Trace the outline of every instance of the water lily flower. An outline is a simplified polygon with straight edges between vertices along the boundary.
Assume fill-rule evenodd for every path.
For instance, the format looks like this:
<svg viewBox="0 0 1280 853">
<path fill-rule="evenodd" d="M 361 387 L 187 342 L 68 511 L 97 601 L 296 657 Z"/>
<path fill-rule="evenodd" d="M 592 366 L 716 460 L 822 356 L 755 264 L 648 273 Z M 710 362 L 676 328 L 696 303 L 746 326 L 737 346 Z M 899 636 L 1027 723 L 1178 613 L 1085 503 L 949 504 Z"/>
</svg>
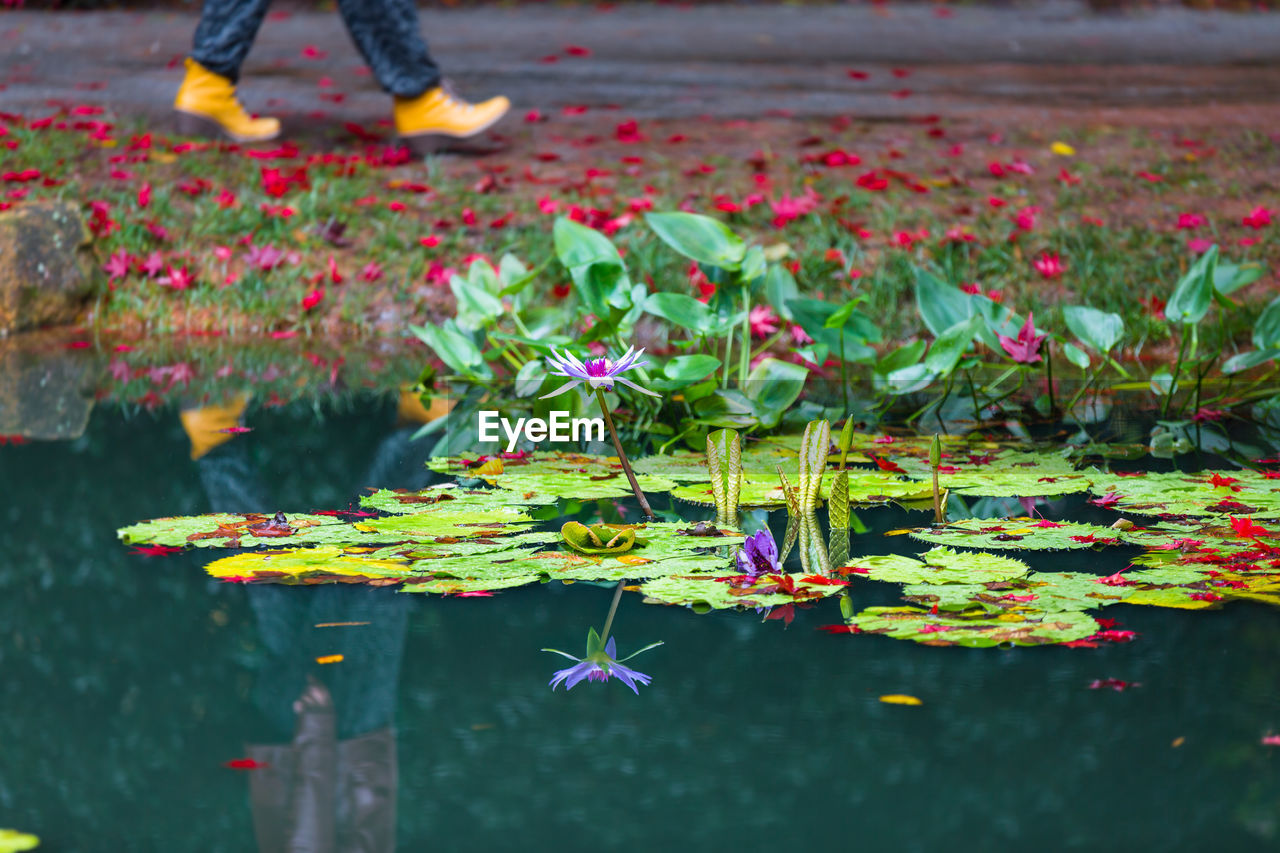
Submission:
<svg viewBox="0 0 1280 853">
<path fill-rule="evenodd" d="M 659 394 L 644 389 L 622 376 L 626 371 L 645 366 L 649 362 L 638 360 L 645 350 L 635 351 L 631 346 L 624 355 L 616 361 L 603 357 L 582 361 L 567 351 L 562 355 L 553 350 L 548 362 L 553 370 L 553 374 L 570 378 L 570 382 L 543 396 L 542 399 L 554 397 L 570 389 L 585 383 L 590 391 L 602 390 L 612 391 L 616 382 L 651 396 L 661 398 Z"/>
<path fill-rule="evenodd" d="M 738 571 L 754 580 L 763 575 L 781 573 L 777 544 L 770 531 L 765 527 L 746 539 L 736 556 Z"/>
<path fill-rule="evenodd" d="M 1036 335 L 1032 313 L 1027 318 L 1016 338 L 1010 338 L 1004 335 L 997 334 L 999 342 L 1007 354 L 1016 362 L 1026 364 L 1038 363 L 1041 359 L 1039 353 L 1041 346 L 1048 336 L 1047 334 L 1041 335 Z"/>
<path fill-rule="evenodd" d="M 638 695 L 637 683 L 648 686 L 652 677 L 623 665 L 626 661 L 663 643 L 655 642 L 620 660 L 616 659 L 616 641 L 611 636 L 605 645 L 594 628 L 589 631 L 586 656 L 580 658 L 558 650 L 548 649 L 542 650 L 558 654 L 577 662 L 574 666 L 556 672 L 549 684 L 554 689 L 564 682 L 567 691 L 586 679 L 604 682 L 612 677 L 622 681 Z"/>
</svg>

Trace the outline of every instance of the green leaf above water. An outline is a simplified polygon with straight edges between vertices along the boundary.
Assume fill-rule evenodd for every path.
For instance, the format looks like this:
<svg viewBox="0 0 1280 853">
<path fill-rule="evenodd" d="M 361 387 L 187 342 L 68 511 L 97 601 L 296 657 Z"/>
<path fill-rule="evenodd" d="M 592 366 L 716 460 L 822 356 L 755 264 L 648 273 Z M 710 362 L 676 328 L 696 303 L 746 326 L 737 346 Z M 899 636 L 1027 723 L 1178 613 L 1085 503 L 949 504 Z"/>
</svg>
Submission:
<svg viewBox="0 0 1280 853">
<path fill-rule="evenodd" d="M 1087 638 L 1098 631 L 1099 625 L 1092 617 L 1080 612 L 1055 612 L 1032 611 L 1021 613 L 1009 613 L 964 615 L 931 614 L 926 610 L 909 607 L 871 607 L 853 616 L 848 623 L 863 633 L 875 633 L 935 646 L 993 647 L 1007 644 L 1028 646 L 1064 643 Z"/>
<path fill-rule="evenodd" d="M 645 582 L 638 589 L 648 603 L 655 603 L 688 606 L 701 613 L 714 609 L 730 609 L 742 607 L 772 607 L 825 597 L 840 592 L 844 587 L 842 582 L 831 582 L 811 575 L 795 574 L 783 576 L 795 589 L 790 592 L 783 590 L 779 583 L 780 576 L 768 575 L 747 586 L 736 586 L 728 581 L 725 574 L 671 576 Z"/>
<path fill-rule="evenodd" d="M 952 546 L 998 550 L 1031 550 L 1082 549 L 1102 545 L 1115 545 L 1123 542 L 1117 530 L 1097 525 L 1069 522 L 1049 522 L 1042 519 L 1016 518 L 1002 521 L 997 520 L 971 519 L 950 522 L 942 528 L 919 528 L 911 531 L 910 536 L 927 542 Z"/>
<path fill-rule="evenodd" d="M 937 547 L 922 555 L 921 560 L 899 555 L 852 557 L 846 565 L 845 573 L 862 575 L 873 580 L 908 584 L 923 583 L 939 584 L 956 583 L 982 583 L 1008 580 L 1026 575 L 1028 568 L 1026 564 L 1010 558 L 984 553 L 958 552 L 946 547 Z"/>
</svg>

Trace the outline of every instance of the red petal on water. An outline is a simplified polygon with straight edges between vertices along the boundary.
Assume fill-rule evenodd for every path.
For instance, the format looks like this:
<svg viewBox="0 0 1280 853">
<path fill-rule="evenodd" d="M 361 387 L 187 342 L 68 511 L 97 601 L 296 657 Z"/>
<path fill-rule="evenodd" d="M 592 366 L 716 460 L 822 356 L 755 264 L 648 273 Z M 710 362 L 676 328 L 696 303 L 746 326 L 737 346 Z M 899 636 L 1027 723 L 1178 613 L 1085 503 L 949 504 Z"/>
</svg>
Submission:
<svg viewBox="0 0 1280 853">
<path fill-rule="evenodd" d="M 261 762 L 251 758 L 240 758 L 225 762 L 223 766 L 228 768 L 240 770 L 252 770 L 266 768 L 270 766 L 267 762 Z"/>
</svg>

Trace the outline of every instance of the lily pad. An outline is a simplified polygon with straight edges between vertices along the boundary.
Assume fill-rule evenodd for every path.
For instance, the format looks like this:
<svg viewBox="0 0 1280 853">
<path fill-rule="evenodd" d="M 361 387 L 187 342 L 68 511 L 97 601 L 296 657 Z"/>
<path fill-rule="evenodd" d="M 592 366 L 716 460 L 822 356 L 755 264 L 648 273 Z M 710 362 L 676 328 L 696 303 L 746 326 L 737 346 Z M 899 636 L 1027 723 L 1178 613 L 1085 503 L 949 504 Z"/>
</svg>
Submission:
<svg viewBox="0 0 1280 853">
<path fill-rule="evenodd" d="M 967 615 L 932 614 L 928 611 L 912 607 L 871 607 L 853 616 L 847 622 L 863 633 L 874 633 L 934 646 L 990 647 L 1009 644 L 1026 646 L 1064 643 L 1087 638 L 1099 630 L 1098 622 L 1082 612 L 1052 612 L 1036 611 Z"/>
<path fill-rule="evenodd" d="M 539 582 L 542 577 L 532 572 L 501 577 L 479 578 L 440 578 L 418 583 L 407 583 L 400 588 L 400 592 L 425 594 L 454 595 L 482 594 L 499 590 L 519 587 Z"/>
<path fill-rule="evenodd" d="M 533 453 L 523 458 L 500 460 L 500 470 L 481 473 L 475 456 L 433 458 L 427 465 L 433 470 L 465 478 L 480 479 L 520 495 L 526 500 L 537 501 L 550 497 L 589 500 L 620 498 L 631 495 L 632 491 L 618 458 L 555 451 Z M 677 483 L 662 477 L 638 474 L 637 481 L 642 491 L 656 493 L 671 491 Z"/>
<path fill-rule="evenodd" d="M 846 564 L 845 573 L 862 574 L 873 580 L 910 584 L 982 583 L 1007 580 L 1025 575 L 1029 569 L 1026 564 L 1014 559 L 985 553 L 958 552 L 942 545 L 924 554 L 918 559 L 897 555 L 862 557 L 854 557 Z"/>
<path fill-rule="evenodd" d="M 1198 473 L 1164 472 L 1130 475 L 1094 473 L 1092 490 L 1098 497 L 1097 502 L 1121 512 L 1148 515 L 1215 516 L 1224 519 L 1228 516 L 1253 516 L 1260 519 L 1280 519 L 1280 479 L 1269 479 L 1261 473 L 1249 471 L 1213 472 L 1208 471 Z"/>
<path fill-rule="evenodd" d="M 346 554 L 339 546 L 321 546 L 312 548 L 296 548 L 284 550 L 243 552 L 217 560 L 206 566 L 207 574 L 221 579 L 245 582 L 265 582 L 287 584 L 309 584 L 343 582 L 368 582 L 390 584 L 399 583 L 411 572 L 409 560 L 370 559 L 363 556 Z"/>
<path fill-rule="evenodd" d="M 387 537 L 379 537 L 369 528 L 351 524 L 331 516 L 304 514 L 216 513 L 196 516 L 164 518 L 141 522 L 118 530 L 117 535 L 125 545 L 149 544 L 176 547 L 226 548 L 243 547 L 279 547 L 283 545 L 389 541 Z"/>
<path fill-rule="evenodd" d="M 729 609 L 741 607 L 772 607 L 821 598 L 838 593 L 845 587 L 844 582 L 811 575 L 798 574 L 762 576 L 754 582 L 737 580 L 727 575 L 704 574 L 671 576 L 649 581 L 638 587 L 648 603 L 655 603 L 688 606 L 700 612 L 716 609 Z"/>
<path fill-rule="evenodd" d="M 1122 540 L 1117 530 L 1097 525 L 1069 522 L 1055 522 L 1042 519 L 1016 518 L 1004 521 L 973 519 L 949 522 L 945 527 L 914 529 L 909 534 L 914 538 L 937 544 L 994 550 L 1030 550 L 1081 549 L 1101 545 L 1121 544 Z"/>
<path fill-rule="evenodd" d="M 528 528 L 531 523 L 506 520 L 506 514 L 499 512 L 496 520 L 492 511 L 475 509 L 464 512 L 422 512 L 371 519 L 352 525 L 358 530 L 381 535 L 385 538 L 416 538 L 439 537 L 469 538 L 495 536 Z"/>
<path fill-rule="evenodd" d="M 1092 482 L 1085 474 L 1076 470 L 1071 461 L 1056 452 L 1046 451 L 1027 452 L 1007 450 L 991 453 L 950 450 L 945 448 L 939 470 L 939 486 L 958 495 L 996 497 L 1025 497 L 1068 494 L 1087 490 Z M 893 457 L 892 461 L 899 465 L 905 474 L 919 480 L 930 477 L 930 468 L 927 458 L 908 457 L 900 458 Z"/>
<path fill-rule="evenodd" d="M 508 515 L 513 519 L 525 518 L 527 507 L 552 502 L 556 499 L 552 495 L 529 499 L 507 492 L 496 493 L 489 488 L 467 489 L 455 484 L 444 484 L 417 491 L 380 489 L 360 499 L 362 507 L 392 514 L 413 514 L 427 511 L 439 513 L 454 513 L 481 510 L 493 513 L 496 519 L 500 513 Z"/>
</svg>

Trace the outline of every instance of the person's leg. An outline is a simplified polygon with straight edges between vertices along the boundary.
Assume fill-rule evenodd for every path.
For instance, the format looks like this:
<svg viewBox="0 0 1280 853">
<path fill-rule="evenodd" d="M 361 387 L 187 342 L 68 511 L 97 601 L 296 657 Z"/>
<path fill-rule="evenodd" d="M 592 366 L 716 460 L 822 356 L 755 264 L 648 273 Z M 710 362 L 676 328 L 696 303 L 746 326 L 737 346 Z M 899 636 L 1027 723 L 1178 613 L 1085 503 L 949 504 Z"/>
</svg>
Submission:
<svg viewBox="0 0 1280 853">
<path fill-rule="evenodd" d="M 186 61 L 186 75 L 174 101 L 180 132 L 185 134 L 223 136 L 237 142 L 254 142 L 272 139 L 280 134 L 280 122 L 274 118 L 253 118 L 236 97 L 236 87 L 240 68 L 253 43 L 271 0 L 204 0 L 202 16 L 195 33 L 192 54 Z"/>
<path fill-rule="evenodd" d="M 272 0 L 204 0 L 201 18 L 194 35 L 191 57 L 206 69 L 228 79 L 233 83 L 238 81 L 240 68 L 252 45 Z"/>
<path fill-rule="evenodd" d="M 338 5 L 347 28 L 359 51 L 384 90 L 396 97 L 415 98 L 440 85 L 440 73 L 420 32 L 418 13 L 413 0 L 339 0 Z"/>
<path fill-rule="evenodd" d="M 351 36 L 379 83 L 394 99 L 394 116 L 397 132 L 409 145 L 424 152 L 452 147 L 487 130 L 506 114 L 510 106 L 506 98 L 498 97 L 474 104 L 462 100 L 441 85 L 441 75 L 420 33 L 417 9 L 412 0 L 337 0 Z"/>
</svg>

